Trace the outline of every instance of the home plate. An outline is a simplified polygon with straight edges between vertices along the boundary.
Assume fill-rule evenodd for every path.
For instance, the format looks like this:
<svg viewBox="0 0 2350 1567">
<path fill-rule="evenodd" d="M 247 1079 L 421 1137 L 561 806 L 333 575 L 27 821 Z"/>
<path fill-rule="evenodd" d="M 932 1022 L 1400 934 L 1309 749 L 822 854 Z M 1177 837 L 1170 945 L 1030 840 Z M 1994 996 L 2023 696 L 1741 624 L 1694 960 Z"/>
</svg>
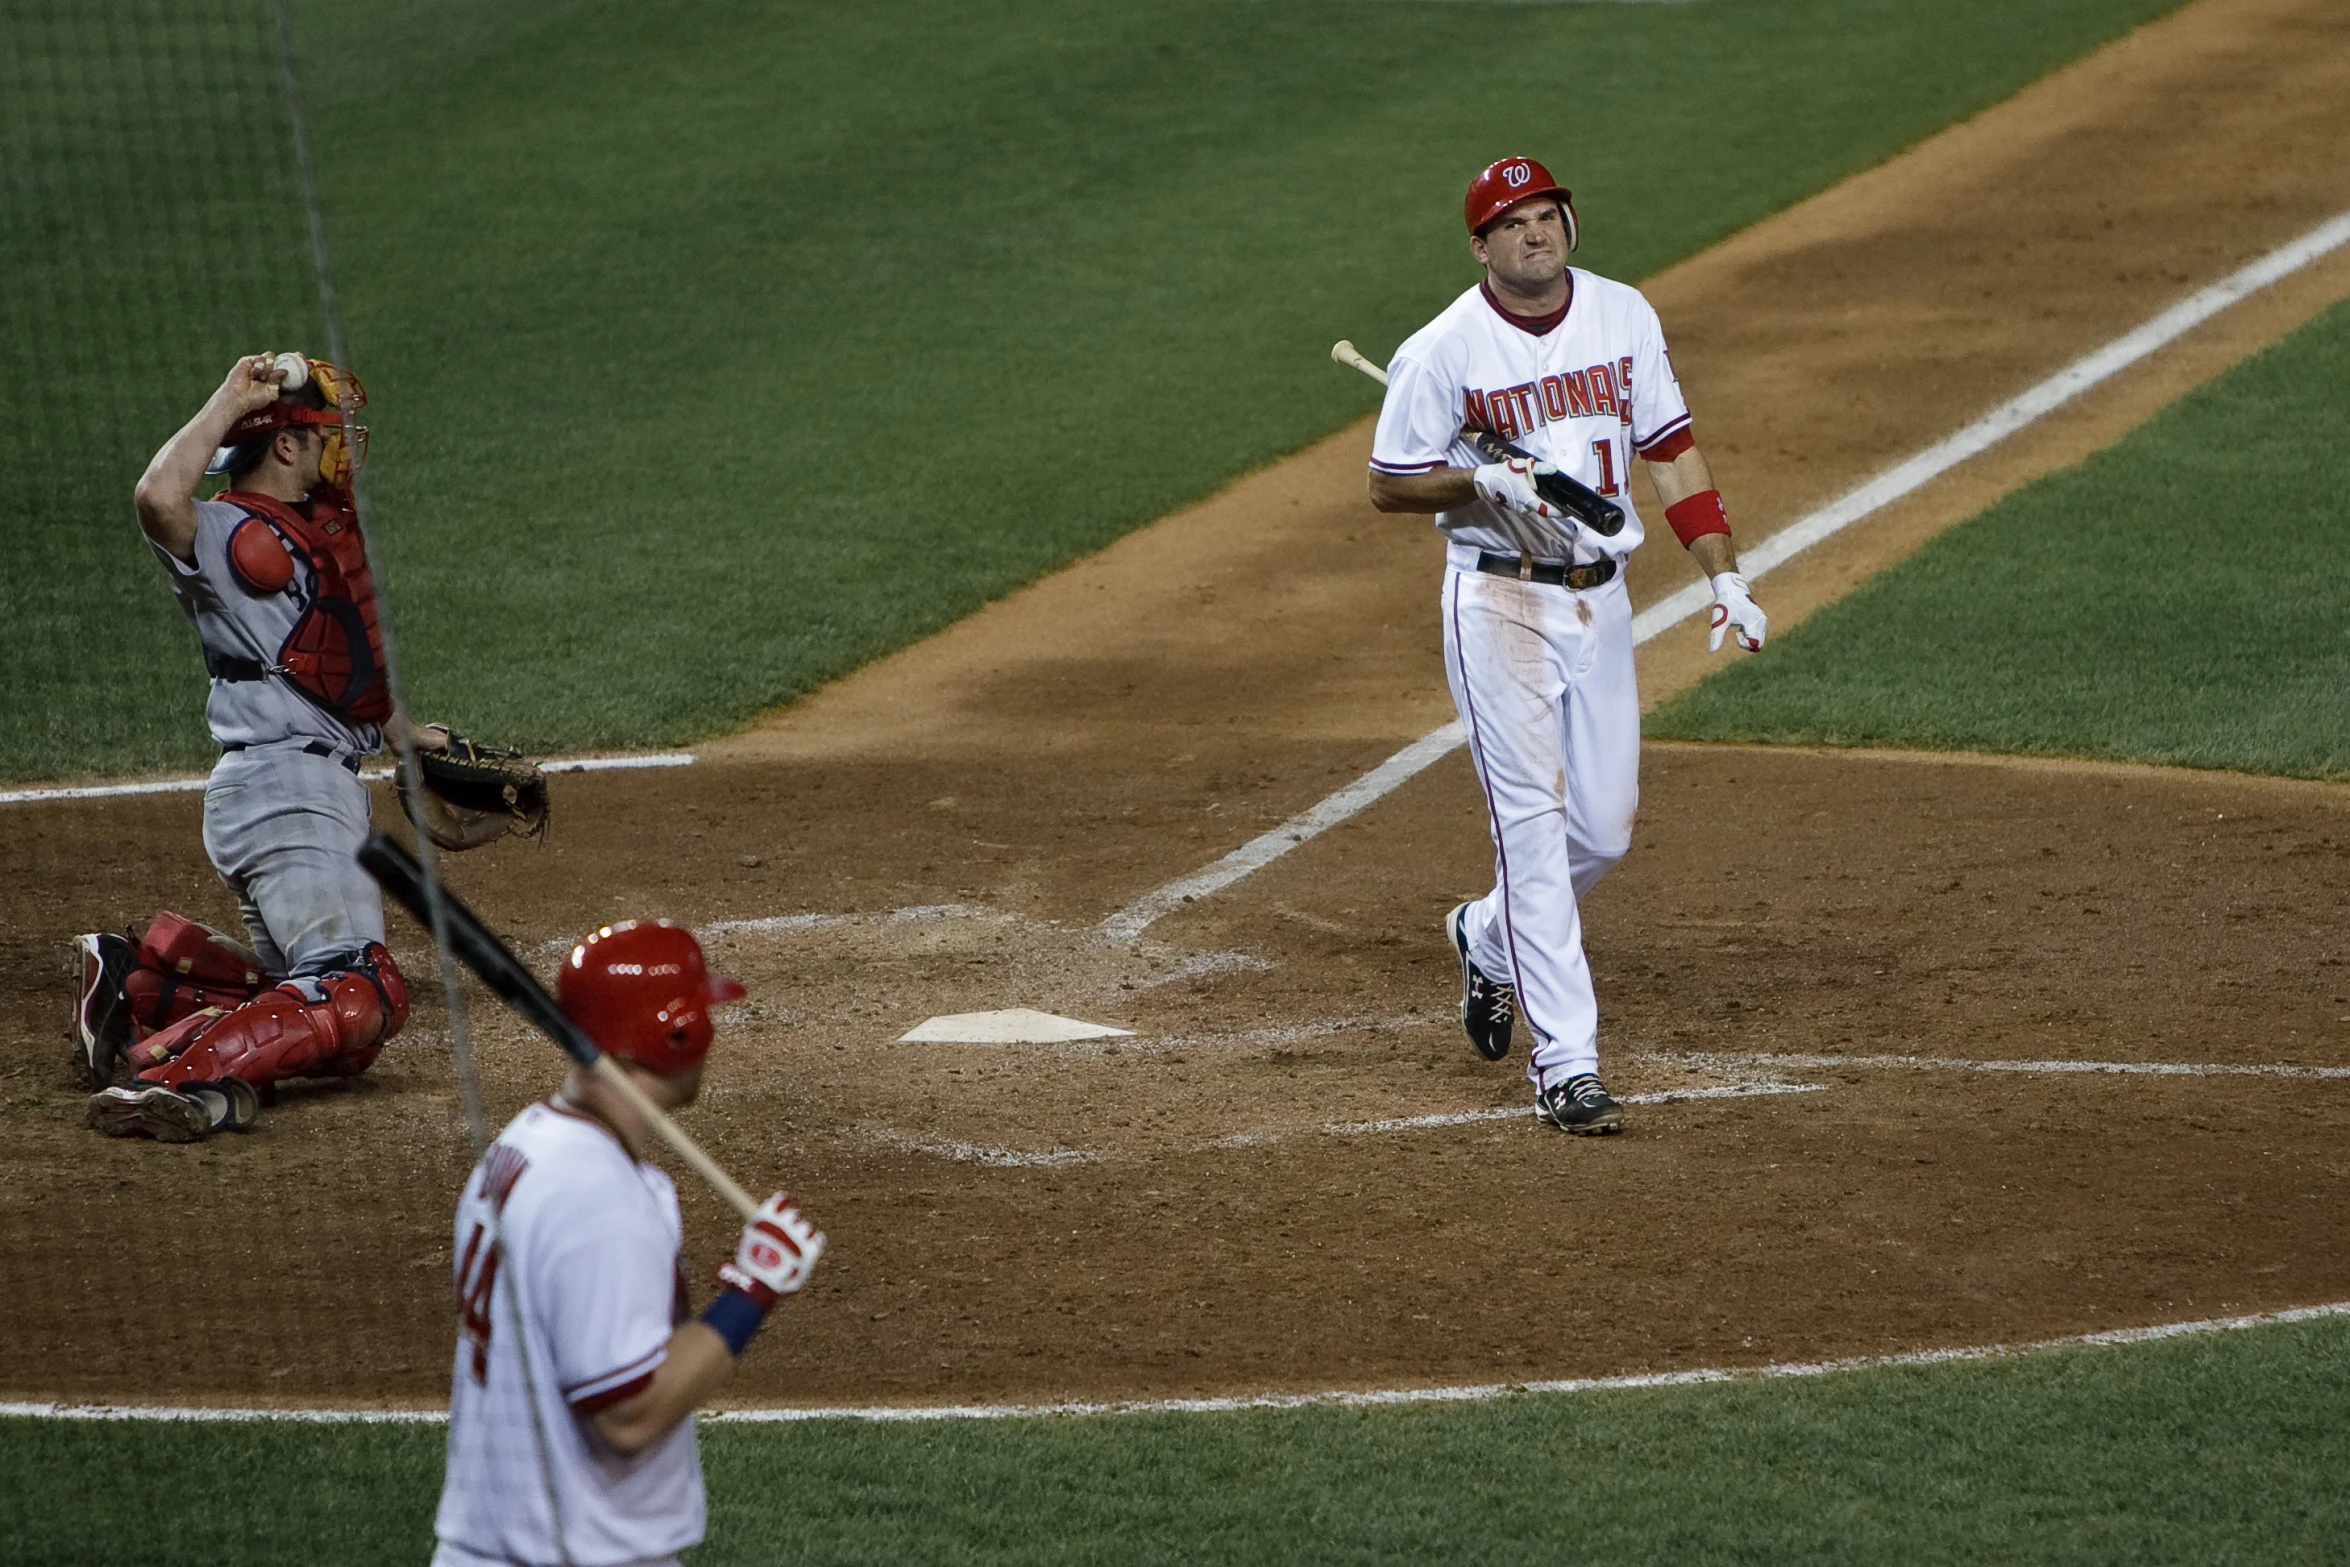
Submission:
<svg viewBox="0 0 2350 1567">
<path fill-rule="evenodd" d="M 1096 1024 L 1025 1008 L 932 1017 L 900 1037 L 902 1042 L 1007 1043 L 1052 1043 L 1131 1035 L 1133 1031 Z"/>
</svg>

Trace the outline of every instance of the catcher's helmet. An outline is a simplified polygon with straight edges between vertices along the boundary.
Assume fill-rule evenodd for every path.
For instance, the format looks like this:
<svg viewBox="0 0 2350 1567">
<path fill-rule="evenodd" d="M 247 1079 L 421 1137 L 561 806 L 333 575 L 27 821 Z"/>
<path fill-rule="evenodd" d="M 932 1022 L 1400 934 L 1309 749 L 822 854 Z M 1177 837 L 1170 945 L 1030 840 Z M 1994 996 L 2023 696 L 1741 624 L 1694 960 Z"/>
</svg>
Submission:
<svg viewBox="0 0 2350 1567">
<path fill-rule="evenodd" d="M 1479 234 L 1506 211 L 1522 201 L 1545 195 L 1558 197 L 1564 218 L 1570 252 L 1578 248 L 1579 232 L 1570 190 L 1560 185 L 1543 165 L 1527 157 L 1502 159 L 1484 168 L 1471 183 L 1464 200 L 1464 214 L 1469 232 Z"/>
<path fill-rule="evenodd" d="M 215 475 L 240 471 L 256 459 L 246 457 L 247 449 L 259 446 L 280 430 L 299 424 L 318 427 L 324 438 L 319 467 L 322 482 L 340 489 L 349 489 L 353 470 L 364 463 L 368 442 L 367 426 L 350 423 L 347 443 L 344 409 L 357 410 L 368 403 L 364 386 L 353 373 L 323 361 L 308 358 L 306 375 L 299 381 L 289 381 L 275 402 L 242 417 L 227 433 L 207 472 Z"/>
<path fill-rule="evenodd" d="M 559 973 L 556 998 L 566 1014 L 607 1054 L 634 1061 L 662 1075 L 682 1072 L 702 1059 L 714 1038 L 710 1008 L 745 995 L 744 987 L 732 979 L 708 975 L 701 946 L 687 929 L 666 920 L 624 922 L 598 929 L 574 947 Z"/>
</svg>

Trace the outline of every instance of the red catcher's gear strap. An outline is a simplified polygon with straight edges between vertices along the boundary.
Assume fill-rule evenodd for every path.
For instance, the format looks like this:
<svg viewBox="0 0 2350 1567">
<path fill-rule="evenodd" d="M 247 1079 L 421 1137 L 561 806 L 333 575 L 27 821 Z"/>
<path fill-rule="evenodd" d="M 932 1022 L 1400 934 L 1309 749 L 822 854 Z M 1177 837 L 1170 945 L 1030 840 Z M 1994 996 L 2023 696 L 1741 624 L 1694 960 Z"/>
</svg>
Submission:
<svg viewBox="0 0 2350 1567">
<path fill-rule="evenodd" d="M 217 497 L 270 524 L 290 550 L 309 561 L 315 577 L 313 598 L 277 653 L 290 684 L 327 711 L 349 722 L 381 725 L 393 712 L 384 672 L 384 654 L 372 577 L 355 512 L 342 492 L 324 486 L 299 506 L 261 495 L 232 490 Z"/>
<path fill-rule="evenodd" d="M 1716 489 L 1709 489 L 1684 498 L 1666 509 L 1666 517 L 1674 532 L 1686 549 L 1698 538 L 1709 534 L 1727 534 L 1731 532 L 1720 492 Z"/>
</svg>

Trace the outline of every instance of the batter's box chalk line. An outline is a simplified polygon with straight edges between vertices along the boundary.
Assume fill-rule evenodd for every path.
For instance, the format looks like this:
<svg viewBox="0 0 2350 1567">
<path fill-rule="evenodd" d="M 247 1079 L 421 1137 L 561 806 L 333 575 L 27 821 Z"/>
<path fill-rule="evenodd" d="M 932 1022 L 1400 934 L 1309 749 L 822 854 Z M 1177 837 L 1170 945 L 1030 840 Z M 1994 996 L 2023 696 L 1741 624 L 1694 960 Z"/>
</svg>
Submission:
<svg viewBox="0 0 2350 1567">
<path fill-rule="evenodd" d="M 882 1127 L 865 1128 L 866 1137 L 904 1151 L 998 1167 L 1053 1166 L 1172 1156 L 1198 1152 L 1265 1147 L 1313 1135 L 1352 1137 L 1515 1120 L 1531 1120 L 1535 1114 L 1531 1103 L 1347 1123 L 1252 1129 L 1211 1138 L 1125 1152 L 1085 1148 L 1056 1148 L 1039 1152 L 980 1145 Z M 1637 1106 L 1658 1106 L 1683 1102 L 1825 1092 L 1828 1085 L 1772 1082 L 1751 1082 L 1712 1087 L 1621 1095 L 1621 1103 Z"/>
<path fill-rule="evenodd" d="M 702 1414 L 703 1420 L 747 1424 L 837 1420 L 893 1422 L 1217 1413 L 1323 1407 L 1357 1408 L 1484 1402 L 1525 1395 L 1562 1395 L 1816 1377 L 1883 1369 L 1929 1367 L 2087 1349 L 2114 1348 L 2350 1316 L 2350 1302 L 2335 1302 L 2281 1310 L 2094 1332 L 2032 1341 L 1922 1350 L 1888 1355 L 1597 1377 L 1467 1385 L 1230 1396 L 1194 1399 L 937 1406 L 854 1406 L 720 1410 Z M 294 1422 L 319 1424 L 445 1423 L 445 1410 L 272 1409 L 0 1402 L 0 1417 L 88 1421 L 153 1421 L 206 1423 Z"/>
<path fill-rule="evenodd" d="M 1739 553 L 1743 574 L 1751 581 L 1929 483 L 2155 352 L 2232 306 L 2350 242 L 2350 213 L 2344 213 L 2191 296 L 2063 369 L 1946 438 Z M 1356 814 L 1464 743 L 1465 734 L 1457 720 L 1419 738 L 1351 784 L 1191 875 L 1154 889 L 1105 919 L 1098 929 L 1111 941 L 1132 941 L 1158 919 L 1190 902 L 1212 895 Z M 1695 581 L 1634 615 L 1632 631 L 1636 647 L 1711 606 L 1711 586 Z"/>
<path fill-rule="evenodd" d="M 2038 1075 L 2107 1075 L 2169 1077 L 2249 1077 L 2321 1081 L 2350 1079 L 2350 1066 L 2313 1066 L 2261 1063 L 2190 1063 L 2100 1060 L 1967 1059 L 1893 1054 L 1848 1055 L 1764 1053 L 1644 1053 L 1636 1059 L 1660 1064 L 1683 1065 L 1730 1076 L 1745 1070 L 1876 1070 Z"/>
<path fill-rule="evenodd" d="M 1530 1104 L 1328 1125 L 1320 1129 L 1326 1134 L 1342 1136 L 1362 1135 L 1532 1117 L 1536 1113 Z M 1622 1104 L 1640 1106 L 1748 1097 L 1808 1094 L 1827 1091 L 1829 1085 L 1775 1082 L 1751 1082 L 1701 1088 L 1668 1090 L 1617 1096 Z"/>
<path fill-rule="evenodd" d="M 869 1128 L 866 1133 L 872 1139 L 905 1151 L 999 1168 L 1057 1167 L 1097 1161 L 1100 1155 L 1088 1150 L 1058 1148 L 1034 1151 L 980 1145 L 927 1135 L 903 1133 L 890 1128 Z"/>
</svg>

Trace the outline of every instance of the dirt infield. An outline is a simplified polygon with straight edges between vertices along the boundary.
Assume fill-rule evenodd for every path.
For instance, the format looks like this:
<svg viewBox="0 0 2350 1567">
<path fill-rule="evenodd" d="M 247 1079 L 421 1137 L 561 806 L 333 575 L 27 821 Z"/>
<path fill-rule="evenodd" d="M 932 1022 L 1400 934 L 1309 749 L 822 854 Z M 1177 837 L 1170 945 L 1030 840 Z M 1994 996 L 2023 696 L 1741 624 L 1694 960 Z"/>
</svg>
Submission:
<svg viewBox="0 0 2350 1567">
<path fill-rule="evenodd" d="M 788 1179 L 836 1241 L 821 1278 L 729 1390 L 749 1404 L 1147 1396 L 1603 1374 L 2030 1337 L 2350 1297 L 2350 1077 L 2350 982 L 2336 908 L 2350 791 L 2205 774 L 1880 755 L 1651 746 L 1637 847 L 1589 908 L 1611 1087 L 1645 1097 L 1626 1137 L 1585 1144 L 1533 1125 L 1518 1064 L 1480 1064 L 1457 1034 L 1442 910 L 1485 887 L 1491 859 L 1466 763 L 1443 761 L 1338 830 L 1120 947 L 1095 932 L 1105 915 L 1301 809 L 1450 716 L 1436 657 L 1434 540 L 1362 502 L 1360 426 L 706 752 L 692 771 L 562 779 L 555 840 L 469 856 L 451 875 L 501 928 L 543 947 L 602 919 L 665 912 L 709 928 L 717 961 L 752 984 L 693 1127 L 748 1184 Z M 2205 0 L 1919 149 L 1651 283 L 1741 533 L 1758 538 L 2350 202 L 2350 17 L 2320 0 Z M 21 1396 L 305 1403 L 438 1401 L 450 1351 L 447 1216 L 470 1154 L 433 1002 L 360 1087 L 293 1094 L 250 1135 L 188 1149 L 105 1142 L 80 1130 L 61 1042 L 63 937 L 169 908 L 230 921 L 198 844 L 195 796 L 0 807 L 13 875 L 0 897 L 0 1065 L 15 1113 L 0 1201 L 0 1391 Z M 2350 289 L 2339 255 L 1771 579 L 1763 595 L 1782 625 L 2029 475 L 2076 456 Z M 1021 1004 L 1121 1025 L 1132 1039 L 1059 1046 L 911 1046 L 896 1037 L 929 1015 Z M 548 1049 L 477 1010 L 492 1115 L 505 1116 L 553 1079 Z M 1651 698 L 1700 672 L 1702 637 L 1684 627 L 1643 654 Z M 714 1260 L 732 1228 L 713 1198 L 686 1192 L 691 1256 Z M 1644 602 L 1684 580 L 1673 550 L 1643 551 L 1632 584 Z M 2081 1061 L 2265 1069 L 2169 1075 L 2048 1070 Z"/>
</svg>

